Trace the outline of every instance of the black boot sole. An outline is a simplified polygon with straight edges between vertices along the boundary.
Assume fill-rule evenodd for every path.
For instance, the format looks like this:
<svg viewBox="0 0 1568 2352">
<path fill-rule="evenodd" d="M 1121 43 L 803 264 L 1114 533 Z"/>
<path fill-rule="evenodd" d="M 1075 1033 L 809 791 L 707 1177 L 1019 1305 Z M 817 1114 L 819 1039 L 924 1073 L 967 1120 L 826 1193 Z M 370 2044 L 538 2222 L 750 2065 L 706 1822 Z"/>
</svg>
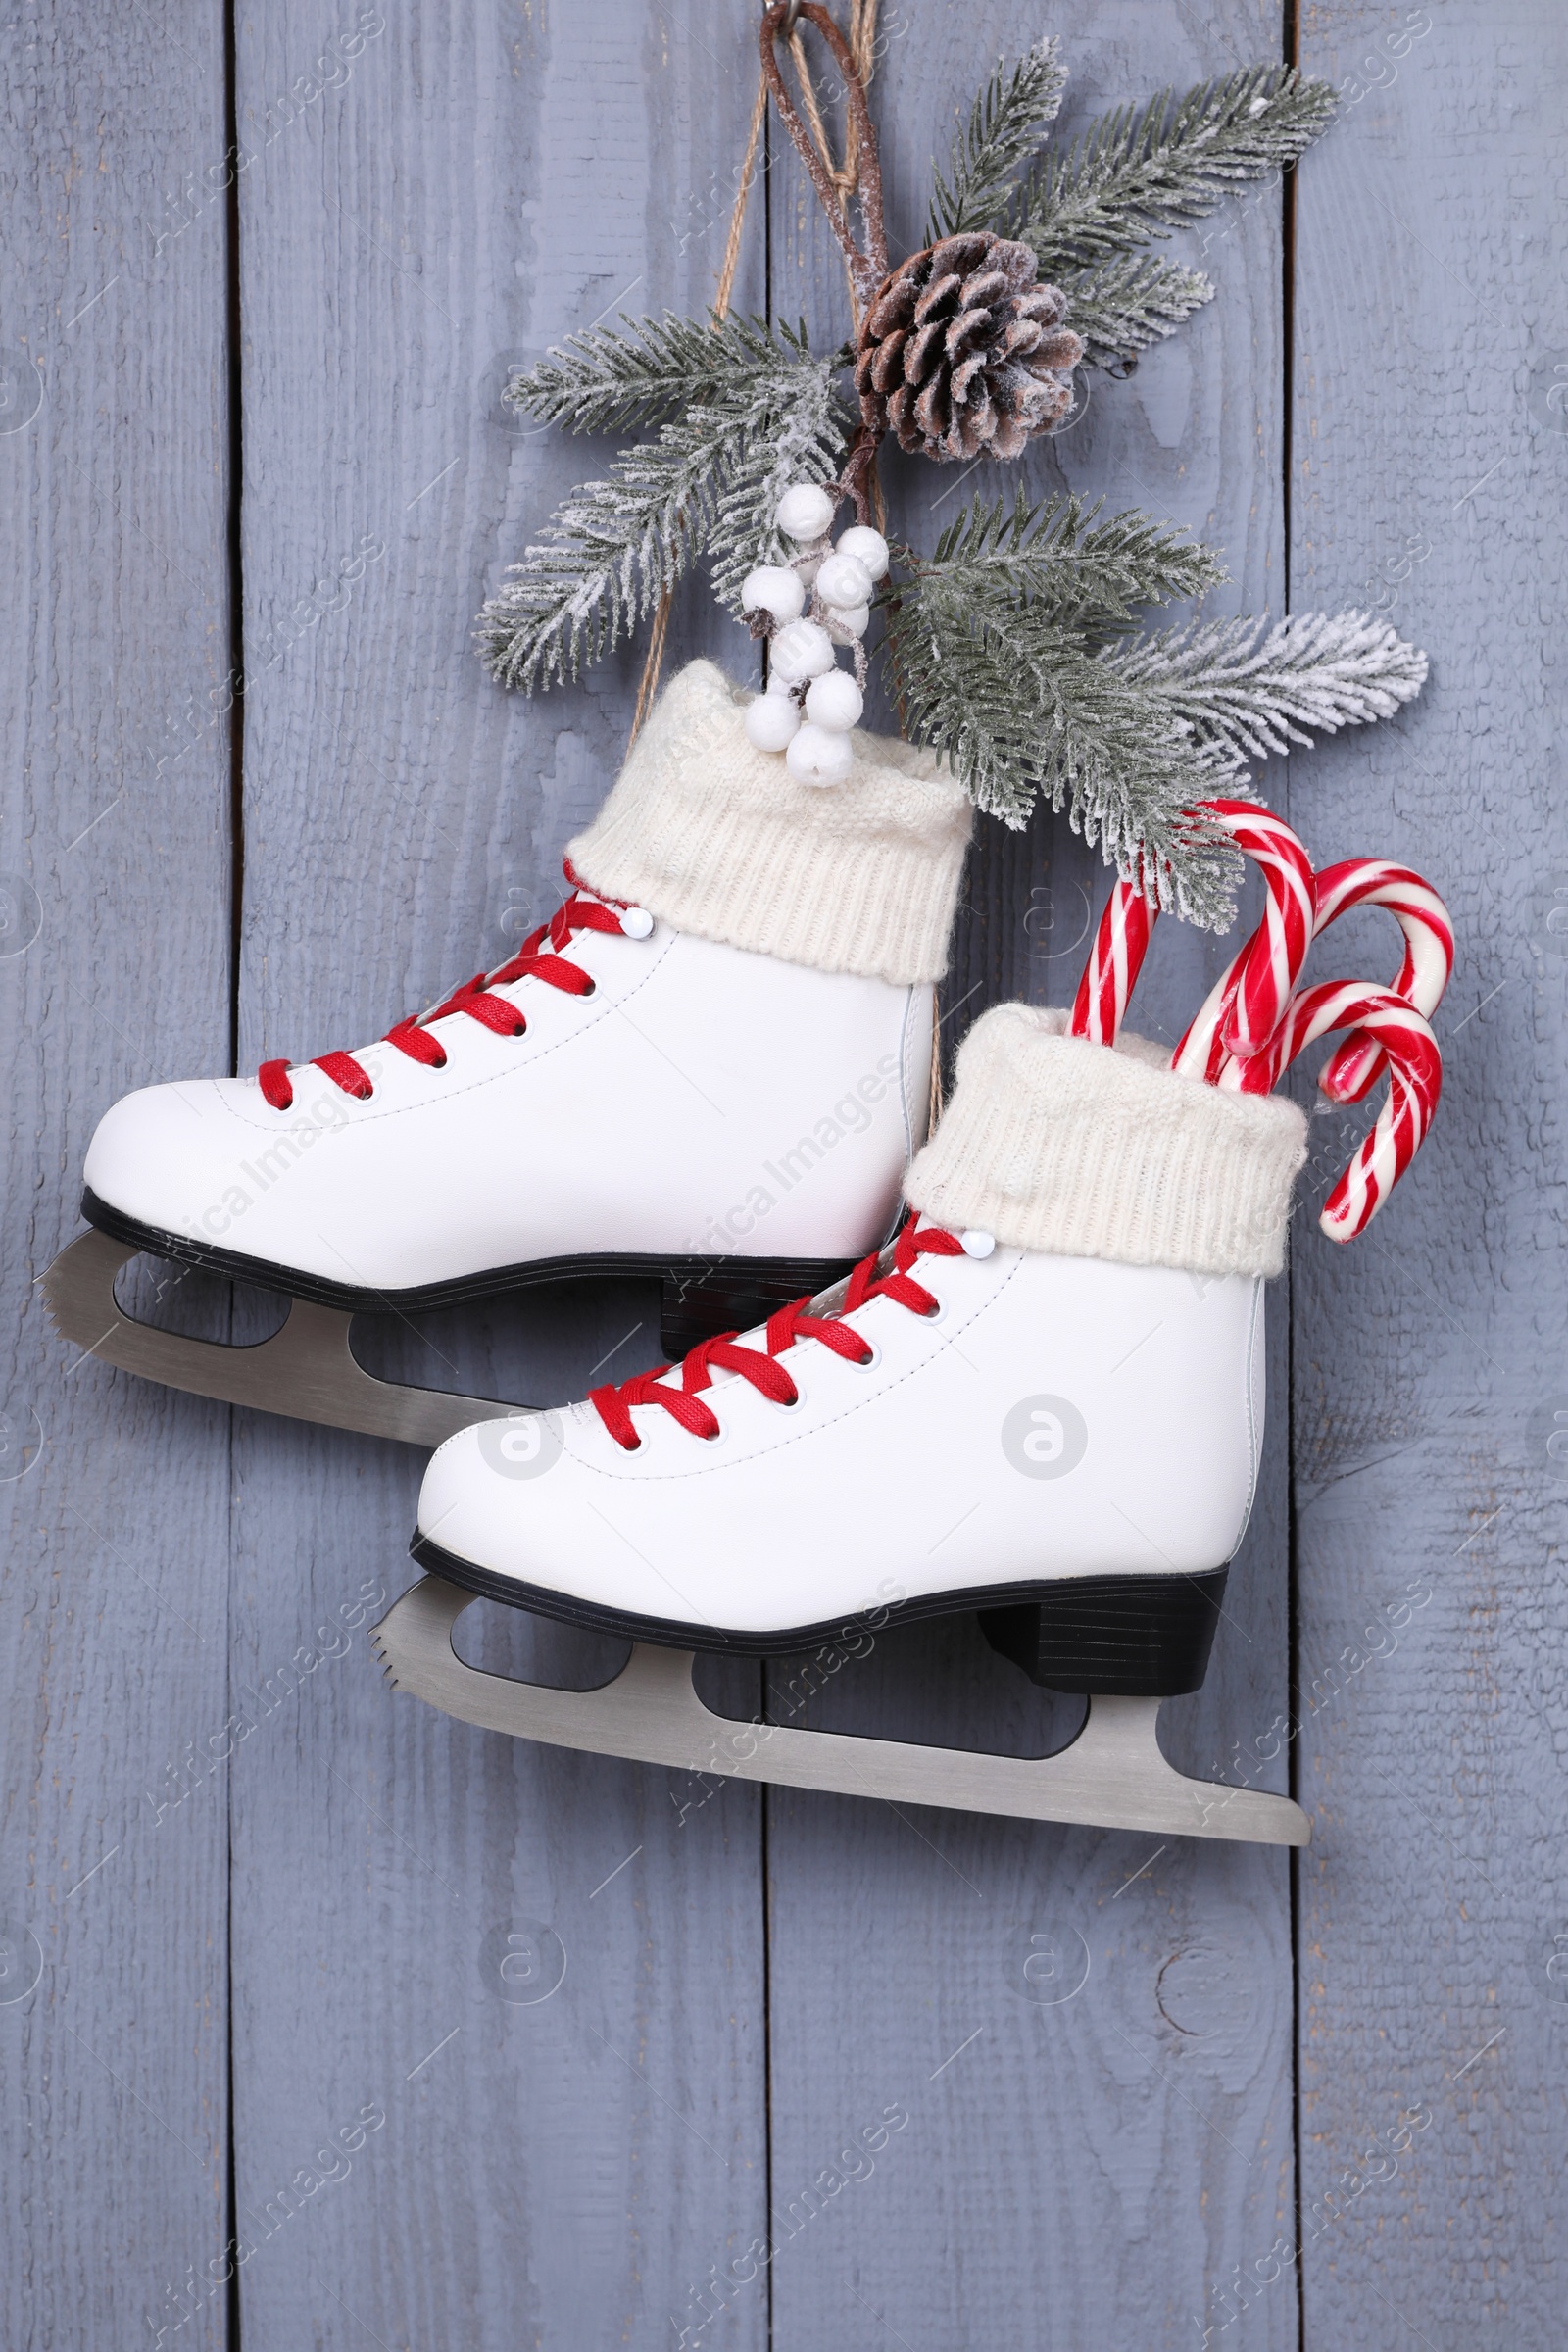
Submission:
<svg viewBox="0 0 1568 2352">
<path fill-rule="evenodd" d="M 841 1620 L 757 1631 L 692 1625 L 609 1608 L 485 1569 L 416 1533 L 410 1553 L 424 1570 L 478 1595 L 579 1627 L 657 1645 L 753 1657 L 791 1654 L 844 1642 L 862 1650 L 867 1637 L 889 1626 L 975 1612 L 988 1643 L 1042 1686 L 1076 1693 L 1155 1698 L 1198 1690 L 1204 1677 L 1227 1580 L 1225 1567 L 1200 1574 L 1106 1574 L 1021 1583 L 925 1595 Z"/>
<path fill-rule="evenodd" d="M 228 1278 L 349 1313 L 394 1312 L 404 1315 L 479 1301 L 509 1292 L 583 1278 L 657 1281 L 662 1285 L 661 1345 L 673 1362 L 718 1331 L 751 1329 L 783 1305 L 825 1290 L 853 1269 L 854 1259 L 716 1257 L 608 1252 L 526 1261 L 442 1282 L 386 1291 L 340 1283 L 151 1226 L 118 1210 L 84 1188 L 80 1212 L 91 1225 L 128 1246 Z"/>
</svg>

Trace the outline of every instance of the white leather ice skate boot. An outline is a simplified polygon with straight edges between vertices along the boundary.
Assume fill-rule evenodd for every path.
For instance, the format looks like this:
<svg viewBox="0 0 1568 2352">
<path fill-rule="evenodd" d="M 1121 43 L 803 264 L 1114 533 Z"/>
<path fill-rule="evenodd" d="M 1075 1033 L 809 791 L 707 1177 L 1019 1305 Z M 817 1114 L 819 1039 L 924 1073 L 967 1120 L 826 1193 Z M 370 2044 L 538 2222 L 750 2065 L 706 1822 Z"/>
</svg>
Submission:
<svg viewBox="0 0 1568 2352">
<path fill-rule="evenodd" d="M 1156 1699 L 1201 1682 L 1226 1573 L 1250 1512 L 1263 1419 L 1262 1281 L 1281 1268 L 1291 1187 L 1304 1155 L 1304 1116 L 1291 1102 L 1231 1094 L 1170 1072 L 1163 1050 L 1127 1037 L 1115 1051 L 1064 1035 L 1065 1015 L 1007 1005 L 982 1018 L 961 1050 L 954 1103 L 906 1181 L 912 1213 L 896 1244 L 824 1298 L 787 1308 L 743 1338 L 708 1342 L 665 1377 L 650 1373 L 561 1412 L 486 1424 L 451 1439 L 427 1467 L 413 1550 L 446 1591 L 449 1618 L 473 1592 L 650 1643 L 757 1653 L 796 1651 L 904 1619 L 978 1609 L 991 1639 L 1044 1684 L 1143 1706 L 1119 1723 L 1130 1741 L 1119 1763 L 1079 1746 L 1046 1766 L 767 1729 L 758 1776 L 1080 1820 L 1124 1820 L 1229 1836 L 1304 1836 L 1298 1808 L 1256 1793 L 1207 1822 L 1152 1742 Z M 629 1698 L 594 1693 L 599 1735 L 573 1743 L 689 1763 L 696 1696 L 640 1648 Z M 659 1710 L 634 1707 L 638 1678 L 664 1692 Z M 413 1680 L 394 1641 L 385 1642 L 399 1681 Z M 451 1704 L 441 1677 L 421 1693 Z M 529 1692 L 551 1706 L 583 1694 Z"/>
<path fill-rule="evenodd" d="M 86 1157 L 83 1212 L 96 1228 L 51 1269 L 57 1321 L 100 1356 L 207 1395 L 434 1444 L 487 1405 L 372 1381 L 348 1355 L 347 1317 L 353 1311 L 429 1308 L 565 1274 L 656 1275 L 664 1286 L 666 1348 L 750 1318 L 838 1273 L 889 1232 L 909 1153 L 923 1141 L 936 979 L 942 970 L 970 824 L 970 806 L 925 752 L 858 732 L 851 779 L 832 791 L 802 786 L 744 738 L 746 695 L 700 662 L 674 679 L 648 721 L 603 812 L 568 850 L 573 896 L 510 962 L 369 1047 L 241 1077 L 154 1087 L 122 1100 L 101 1121 Z M 219 1348 L 126 1322 L 112 1303 L 113 1271 L 138 1249 L 217 1270 L 308 1301 L 264 1348 Z"/>
</svg>

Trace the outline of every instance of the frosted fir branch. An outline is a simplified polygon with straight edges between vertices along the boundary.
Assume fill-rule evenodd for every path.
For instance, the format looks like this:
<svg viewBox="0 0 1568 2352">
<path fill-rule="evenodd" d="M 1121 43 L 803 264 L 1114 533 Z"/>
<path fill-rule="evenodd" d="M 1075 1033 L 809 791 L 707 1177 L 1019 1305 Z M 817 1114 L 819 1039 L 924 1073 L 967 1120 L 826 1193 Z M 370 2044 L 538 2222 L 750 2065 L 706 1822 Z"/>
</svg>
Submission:
<svg viewBox="0 0 1568 2352">
<path fill-rule="evenodd" d="M 1013 66 L 1010 76 L 1001 63 L 972 103 L 967 125 L 954 145 L 947 178 L 937 172 L 925 236 L 927 245 L 953 233 L 998 227 L 1008 210 L 1016 175 L 1037 152 L 1045 131 L 1057 115 L 1068 76 L 1054 36 L 1047 36 Z"/>
<path fill-rule="evenodd" d="M 712 509 L 712 451 L 706 435 L 694 443 L 689 424 L 710 414 L 698 409 L 678 427 L 666 424 L 656 442 L 620 453 L 605 478 L 575 486 L 477 617 L 477 636 L 485 665 L 501 684 L 530 692 L 575 677 L 627 637 L 689 567 L 699 535 Z"/>
<path fill-rule="evenodd" d="M 706 548 L 714 548 L 732 594 L 762 541 L 770 541 L 778 495 L 789 479 L 832 477 L 843 446 L 842 407 L 832 386 L 833 362 L 786 358 L 773 349 L 769 368 L 726 384 L 710 402 L 690 406 L 652 440 L 618 453 L 604 477 L 575 487 L 477 617 L 482 659 L 499 683 L 530 692 L 575 677 L 632 633 Z M 778 477 L 777 452 L 787 446 L 797 471 Z"/>
<path fill-rule="evenodd" d="M 1193 313 L 1212 299 L 1216 288 L 1205 274 L 1148 255 L 1126 255 L 1092 269 L 1058 273 L 1058 283 L 1067 300 L 1069 321 L 1085 343 L 1085 365 L 1106 368 L 1124 363 L 1174 332 Z"/>
<path fill-rule="evenodd" d="M 1044 277 L 1115 257 L 1207 215 L 1242 184 L 1290 166 L 1328 125 L 1337 104 L 1333 85 L 1280 66 L 1255 66 L 1199 85 L 1179 98 L 1166 89 L 1141 110 L 1129 105 L 1098 120 L 1063 153 L 1044 156 L 1030 181 L 1015 234 L 1033 246 Z"/>
<path fill-rule="evenodd" d="M 1219 741 L 1204 742 L 1154 694 L 1097 660 L 1081 635 L 1051 620 L 1038 606 L 961 592 L 950 577 L 908 583 L 889 608 L 889 646 L 911 738 L 935 748 L 978 807 L 1016 830 L 1025 825 L 1038 799 L 1046 799 L 1129 880 L 1140 882 L 1153 902 L 1203 927 L 1224 931 L 1233 919 L 1241 863 L 1222 837 L 1192 814 L 1195 802 L 1247 791 L 1246 778 L 1234 754 Z"/>
<path fill-rule="evenodd" d="M 799 552 L 794 542 L 786 542 L 775 526 L 778 505 L 785 491 L 795 483 L 826 484 L 840 475 L 852 418 L 834 384 L 833 362 L 804 364 L 796 372 L 789 398 L 770 398 L 764 418 L 749 427 L 729 484 L 721 493 L 707 548 L 715 561 L 711 582 L 716 598 L 740 618 L 740 589 L 745 576 L 758 564 L 787 564 Z"/>
<path fill-rule="evenodd" d="M 771 328 L 761 320 L 710 315 L 706 320 L 666 314 L 594 327 L 567 338 L 531 368 L 514 373 L 503 394 L 506 402 L 571 432 L 622 432 L 671 421 L 690 406 L 706 407 L 727 398 L 743 385 L 775 378 L 782 368 L 810 359 L 804 326 Z"/>
<path fill-rule="evenodd" d="M 1203 736 L 1162 696 L 1098 659 L 1102 644 L 1132 628 L 1139 608 L 1200 594 L 1223 574 L 1212 551 L 1135 510 L 1102 520 L 1100 507 L 1059 496 L 1033 506 L 1020 491 L 1010 505 L 976 500 L 947 530 L 929 559 L 900 551 L 910 574 L 888 599 L 889 651 L 909 734 L 938 750 L 980 808 L 1018 828 L 1043 797 L 1156 902 L 1206 927 L 1224 929 L 1232 918 L 1240 865 L 1220 837 L 1191 813 L 1200 800 L 1248 789 L 1239 754 L 1227 743 Z"/>
<path fill-rule="evenodd" d="M 1107 631 L 1131 625 L 1136 607 L 1200 596 L 1226 576 L 1212 550 L 1135 509 L 1100 521 L 1102 500 L 1086 509 L 1078 497 L 1054 497 L 1033 505 L 1019 489 L 1009 510 L 1001 498 L 991 507 L 976 499 L 944 533 L 929 559 L 906 549 L 904 559 L 924 586 L 939 586 L 957 599 L 1005 597 L 1036 604 L 1050 620 Z"/>
<path fill-rule="evenodd" d="M 1101 662 L 1155 699 L 1200 740 L 1224 745 L 1238 758 L 1259 759 L 1284 753 L 1292 744 L 1309 746 L 1315 734 L 1390 716 L 1418 693 L 1429 671 L 1426 654 L 1399 638 L 1390 623 L 1355 611 L 1338 614 L 1293 614 L 1272 627 L 1254 618 L 1191 624 L 1102 651 Z"/>
</svg>

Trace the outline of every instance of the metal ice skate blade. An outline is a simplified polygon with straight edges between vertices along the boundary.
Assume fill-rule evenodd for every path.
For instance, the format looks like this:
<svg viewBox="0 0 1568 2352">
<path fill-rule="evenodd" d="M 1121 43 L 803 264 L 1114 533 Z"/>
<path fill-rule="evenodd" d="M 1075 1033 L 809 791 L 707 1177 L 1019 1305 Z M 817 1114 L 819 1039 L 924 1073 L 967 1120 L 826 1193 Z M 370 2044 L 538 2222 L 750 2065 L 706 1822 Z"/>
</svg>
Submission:
<svg viewBox="0 0 1568 2352">
<path fill-rule="evenodd" d="M 1084 1728 L 1069 1747 L 1048 1758 L 1018 1758 L 729 1719 L 710 1712 L 692 1686 L 692 1652 L 638 1643 L 617 1677 L 593 1691 L 565 1690 L 511 1680 L 466 1665 L 453 1649 L 452 1628 L 476 1595 L 428 1575 L 399 1599 L 374 1631 L 374 1644 L 392 1683 L 461 1721 L 536 1741 L 711 1775 L 996 1815 L 1255 1842 L 1305 1845 L 1311 1837 L 1308 1816 L 1287 1796 L 1191 1780 L 1167 1763 L 1154 1738 L 1159 1699 L 1093 1696 Z"/>
<path fill-rule="evenodd" d="M 382 1382 L 364 1370 L 349 1348 L 350 1314 L 295 1298 L 283 1325 L 271 1338 L 252 1346 L 229 1346 L 168 1333 L 125 1316 L 114 1297 L 115 1278 L 138 1250 L 94 1228 L 58 1254 L 43 1279 L 45 1297 L 60 1334 L 98 1360 L 173 1388 L 215 1399 L 433 1448 L 461 1429 L 479 1421 L 504 1417 L 518 1408 L 494 1400 Z"/>
</svg>

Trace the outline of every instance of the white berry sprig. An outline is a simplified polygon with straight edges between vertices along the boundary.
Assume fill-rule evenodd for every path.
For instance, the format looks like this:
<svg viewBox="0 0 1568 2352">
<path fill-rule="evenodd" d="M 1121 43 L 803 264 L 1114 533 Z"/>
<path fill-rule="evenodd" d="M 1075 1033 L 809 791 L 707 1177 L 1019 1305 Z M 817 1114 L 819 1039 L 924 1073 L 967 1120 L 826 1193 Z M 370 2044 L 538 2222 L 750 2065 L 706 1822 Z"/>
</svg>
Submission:
<svg viewBox="0 0 1568 2352">
<path fill-rule="evenodd" d="M 829 535 L 840 498 L 816 484 L 797 483 L 786 490 L 777 507 L 777 529 L 800 549 L 790 564 L 766 564 L 754 569 L 742 583 L 741 602 L 754 634 L 769 643 L 768 689 L 749 706 L 744 723 L 748 739 L 758 750 L 784 754 L 788 772 L 798 783 L 825 787 L 844 783 L 854 763 L 849 735 L 862 714 L 866 665 L 864 640 L 875 584 L 889 569 L 889 549 L 883 534 L 864 524 L 854 525 L 833 542 Z M 854 676 L 837 666 L 837 646 L 853 648 Z"/>
</svg>

